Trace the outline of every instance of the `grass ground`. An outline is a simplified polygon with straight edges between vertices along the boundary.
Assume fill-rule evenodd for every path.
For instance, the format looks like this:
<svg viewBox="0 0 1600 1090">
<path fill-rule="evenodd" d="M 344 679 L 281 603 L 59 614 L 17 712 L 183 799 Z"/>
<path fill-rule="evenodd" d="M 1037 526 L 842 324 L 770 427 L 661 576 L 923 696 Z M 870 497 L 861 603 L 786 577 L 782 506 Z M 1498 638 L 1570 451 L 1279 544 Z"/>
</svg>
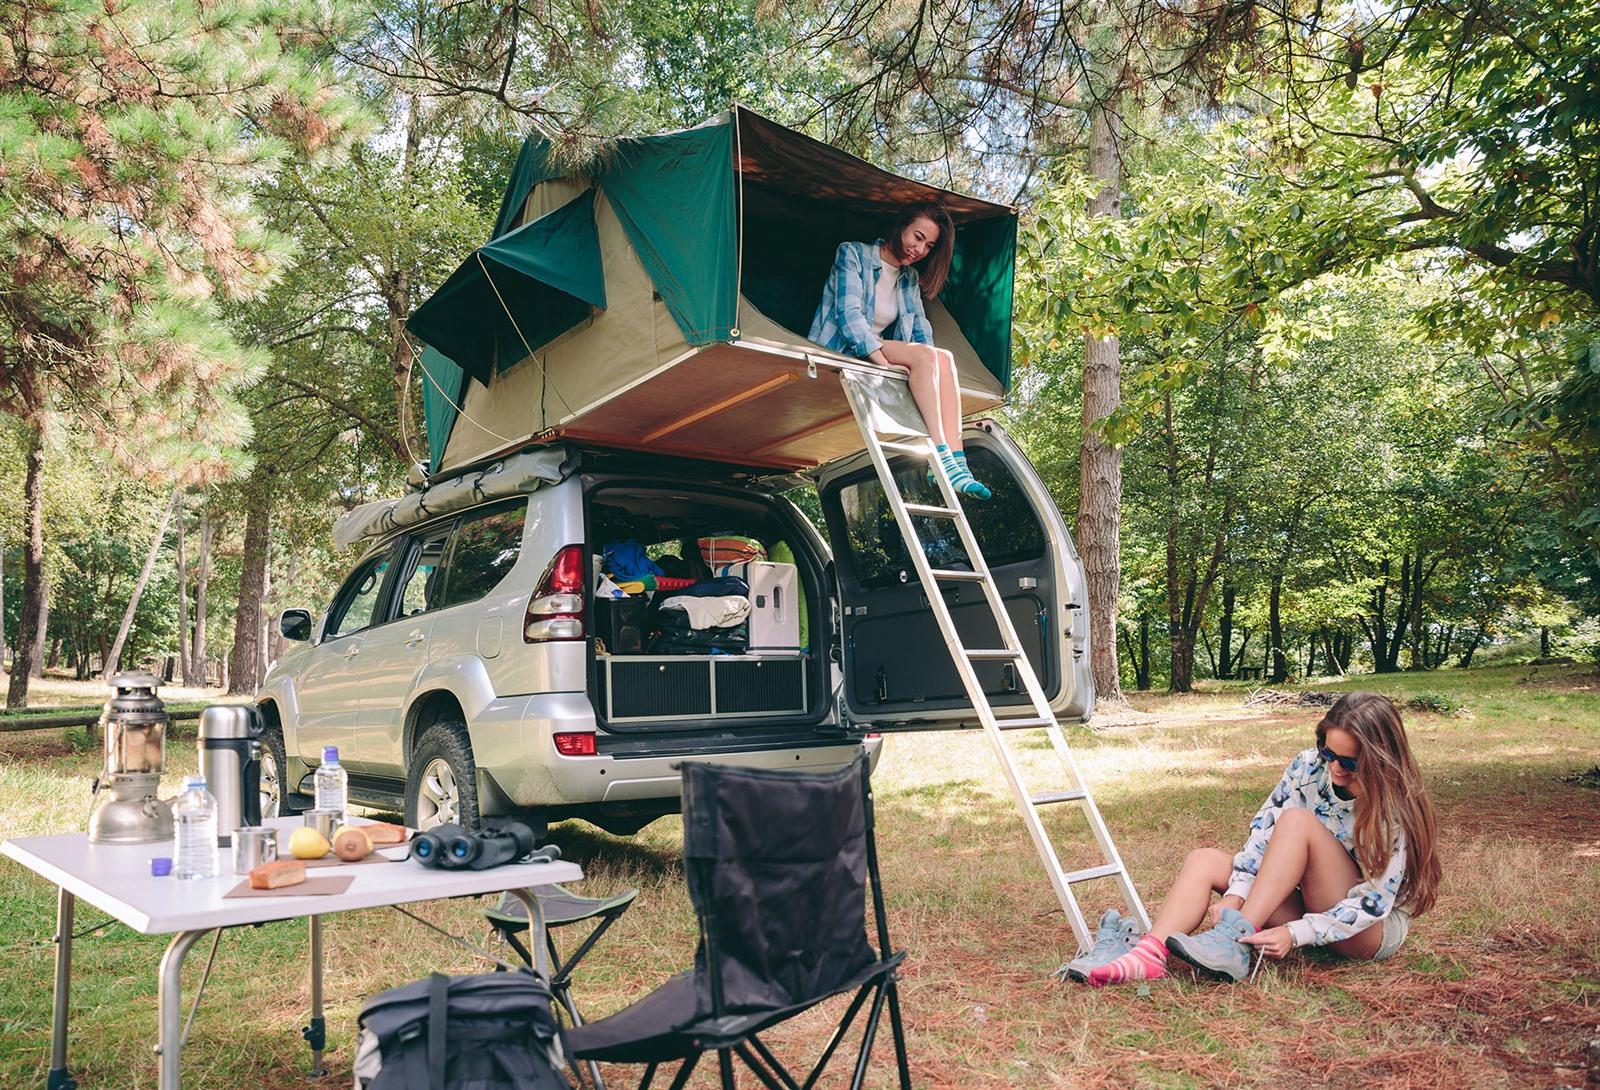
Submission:
<svg viewBox="0 0 1600 1090">
<path fill-rule="evenodd" d="M 1417 920 L 1402 952 L 1381 966 L 1299 955 L 1269 967 L 1254 986 L 1205 985 L 1183 975 L 1140 990 L 1097 992 L 1054 984 L 1049 975 L 1076 947 L 979 734 L 890 736 L 877 777 L 879 831 L 893 940 L 910 952 L 901 988 L 915 1079 L 919 1087 L 1197 1087 L 1527 1088 L 1600 1087 L 1600 1057 L 1586 1047 L 1600 1030 L 1600 790 L 1560 779 L 1600 762 L 1600 678 L 1582 668 L 1503 668 L 1317 683 L 1314 688 L 1374 687 L 1400 698 L 1439 693 L 1460 710 L 1451 714 L 1407 712 L 1407 723 L 1440 812 L 1446 882 L 1435 911 Z M 1096 731 L 1074 730 L 1071 740 L 1125 858 L 1152 908 L 1190 846 L 1233 846 L 1290 756 L 1309 742 L 1315 710 L 1243 707 L 1247 686 L 1219 685 L 1186 697 L 1140 696 Z M 186 1053 L 189 1087 L 296 1087 L 302 1084 L 305 926 L 288 922 L 228 933 Z M 587 961 L 578 993 L 592 1015 L 616 1010 L 691 961 L 695 932 L 678 862 L 680 824 L 669 818 L 626 840 L 571 822 L 552 835 L 587 870 L 592 891 L 639 886 L 640 900 Z M 154 972 L 164 941 L 113 925 L 76 945 L 72 1064 L 84 1089 L 154 1086 Z M 8 861 L 0 861 L 5 988 L 0 988 L 0 1087 L 43 1085 L 48 1056 L 54 889 Z M 389 911 L 341 914 L 328 920 L 330 1059 L 338 1086 L 347 1084 L 356 1016 L 364 996 L 433 971 L 474 971 L 472 956 Z M 0 837 L 82 828 L 97 759 L 46 733 L 0 737 Z M 781 1052 L 811 1054 L 829 1032 L 831 1011 L 800 1018 L 774 1036 Z M 421 905 L 419 912 L 464 934 L 483 933 L 476 902 Z M 172 788 L 195 760 L 191 732 L 171 743 Z M 1087 887 L 1086 906 L 1095 915 L 1110 892 Z M 870 1085 L 891 1086 L 892 1064 L 881 1063 Z M 187 971 L 191 989 L 205 960 L 194 956 Z M 80 930 L 102 918 L 82 909 Z M 1061 830 L 1083 848 L 1083 830 Z"/>
</svg>

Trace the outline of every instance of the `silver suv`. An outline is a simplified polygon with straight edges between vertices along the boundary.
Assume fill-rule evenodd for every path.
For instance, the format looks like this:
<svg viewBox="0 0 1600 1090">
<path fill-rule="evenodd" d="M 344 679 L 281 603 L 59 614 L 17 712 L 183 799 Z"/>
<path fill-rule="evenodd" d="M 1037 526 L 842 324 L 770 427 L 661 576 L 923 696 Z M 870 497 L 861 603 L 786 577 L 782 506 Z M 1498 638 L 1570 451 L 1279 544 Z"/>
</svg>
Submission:
<svg viewBox="0 0 1600 1090">
<path fill-rule="evenodd" d="M 279 627 L 296 645 L 270 668 L 257 698 L 265 719 L 264 789 L 284 811 L 303 806 L 324 746 L 338 746 L 354 802 L 401 812 L 412 827 L 510 814 L 535 824 L 576 816 L 624 836 L 680 806 L 678 762 L 703 759 L 755 767 L 824 770 L 840 767 L 865 745 L 876 762 L 881 732 L 976 725 L 866 454 L 822 467 L 812 481 L 832 547 L 789 497 L 804 481 L 692 460 L 588 449 L 565 480 L 523 495 L 482 504 L 382 537 L 362 556 L 319 618 L 300 608 L 283 611 Z M 985 421 L 967 430 L 971 466 L 996 495 L 966 508 L 1017 629 L 1060 716 L 1085 718 L 1092 708 L 1083 573 L 1065 523 L 1030 465 L 998 425 Z M 798 650 L 741 654 L 650 653 L 653 616 L 623 615 L 593 593 L 604 546 L 630 540 L 691 578 L 709 577 L 705 539 L 752 538 L 794 562 L 804 621 Z M 945 591 L 967 644 L 990 647 L 998 638 L 980 592 L 957 585 Z M 995 704 L 1025 702 L 1011 665 L 979 666 Z M 937 568 L 963 566 L 960 542 L 929 540 Z M 923 466 L 908 460 L 899 473 L 907 499 L 926 485 Z"/>
</svg>

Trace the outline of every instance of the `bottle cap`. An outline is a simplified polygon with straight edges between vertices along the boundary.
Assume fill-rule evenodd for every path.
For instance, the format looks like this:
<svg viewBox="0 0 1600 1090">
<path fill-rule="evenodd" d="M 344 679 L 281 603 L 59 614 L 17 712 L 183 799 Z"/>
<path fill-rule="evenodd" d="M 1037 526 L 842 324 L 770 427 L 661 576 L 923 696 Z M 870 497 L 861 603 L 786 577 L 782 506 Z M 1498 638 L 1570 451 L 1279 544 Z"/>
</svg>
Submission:
<svg viewBox="0 0 1600 1090">
<path fill-rule="evenodd" d="M 153 857 L 150 861 L 150 867 L 151 875 L 157 877 L 169 876 L 172 869 L 172 859 L 169 857 Z"/>
<path fill-rule="evenodd" d="M 325 746 L 323 752 L 323 762 L 337 763 L 339 758 L 338 748 L 335 746 Z"/>
</svg>

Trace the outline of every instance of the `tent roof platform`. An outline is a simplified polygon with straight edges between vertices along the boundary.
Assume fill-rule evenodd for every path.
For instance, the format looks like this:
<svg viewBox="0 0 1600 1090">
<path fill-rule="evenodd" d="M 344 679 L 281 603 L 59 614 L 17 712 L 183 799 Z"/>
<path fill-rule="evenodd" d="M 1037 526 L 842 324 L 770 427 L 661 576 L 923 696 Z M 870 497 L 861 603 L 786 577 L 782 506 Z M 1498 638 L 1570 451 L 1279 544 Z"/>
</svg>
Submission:
<svg viewBox="0 0 1600 1090">
<path fill-rule="evenodd" d="M 560 441 L 694 458 L 754 468 L 792 471 L 806 469 L 861 451 L 863 442 L 840 383 L 840 372 L 850 370 L 898 379 L 904 372 L 831 354 L 811 346 L 779 345 L 740 340 L 695 348 L 555 426 L 500 445 L 474 461 L 494 459 L 533 444 Z M 962 408 L 968 415 L 992 409 L 1002 402 L 1000 390 L 981 383 L 970 386 L 963 375 Z M 471 430 L 471 420 L 464 419 L 456 426 Z"/>
</svg>

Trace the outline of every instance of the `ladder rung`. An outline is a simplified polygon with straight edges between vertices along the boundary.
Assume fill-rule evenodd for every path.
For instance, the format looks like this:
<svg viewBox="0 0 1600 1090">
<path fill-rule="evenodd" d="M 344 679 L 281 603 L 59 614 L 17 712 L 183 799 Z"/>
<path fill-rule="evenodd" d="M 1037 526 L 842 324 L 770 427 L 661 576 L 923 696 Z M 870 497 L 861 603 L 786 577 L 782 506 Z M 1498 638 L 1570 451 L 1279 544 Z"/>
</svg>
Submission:
<svg viewBox="0 0 1600 1090">
<path fill-rule="evenodd" d="M 1065 883 L 1072 884 L 1110 876 L 1114 876 L 1122 872 L 1122 867 L 1117 864 L 1109 864 L 1066 873 L 1063 876 Z"/>
<path fill-rule="evenodd" d="M 1069 791 L 1048 792 L 1032 797 L 1030 801 L 1036 806 L 1071 801 L 1081 800 L 1087 797 L 1087 792 L 1083 790 L 1067 790 Z"/>
<path fill-rule="evenodd" d="M 962 513 L 955 509 L 939 506 L 908 503 L 903 505 L 909 514 L 918 516 L 954 518 Z"/>
<path fill-rule="evenodd" d="M 927 441 L 922 444 L 883 440 L 879 440 L 878 444 L 883 451 L 898 453 L 925 458 L 931 457 L 932 452 L 931 447 L 926 445 Z"/>
<path fill-rule="evenodd" d="M 982 573 L 949 569 L 931 569 L 933 579 L 958 582 L 985 582 L 985 577 Z"/>
<path fill-rule="evenodd" d="M 1005 648 L 998 648 L 994 649 L 967 649 L 965 653 L 969 659 L 980 660 L 999 660 L 1006 661 L 1020 658 L 1020 652 Z"/>
<path fill-rule="evenodd" d="M 1003 731 L 1046 728 L 1055 725 L 1055 720 L 1035 717 L 1014 719 L 996 719 L 996 727 Z"/>
</svg>

